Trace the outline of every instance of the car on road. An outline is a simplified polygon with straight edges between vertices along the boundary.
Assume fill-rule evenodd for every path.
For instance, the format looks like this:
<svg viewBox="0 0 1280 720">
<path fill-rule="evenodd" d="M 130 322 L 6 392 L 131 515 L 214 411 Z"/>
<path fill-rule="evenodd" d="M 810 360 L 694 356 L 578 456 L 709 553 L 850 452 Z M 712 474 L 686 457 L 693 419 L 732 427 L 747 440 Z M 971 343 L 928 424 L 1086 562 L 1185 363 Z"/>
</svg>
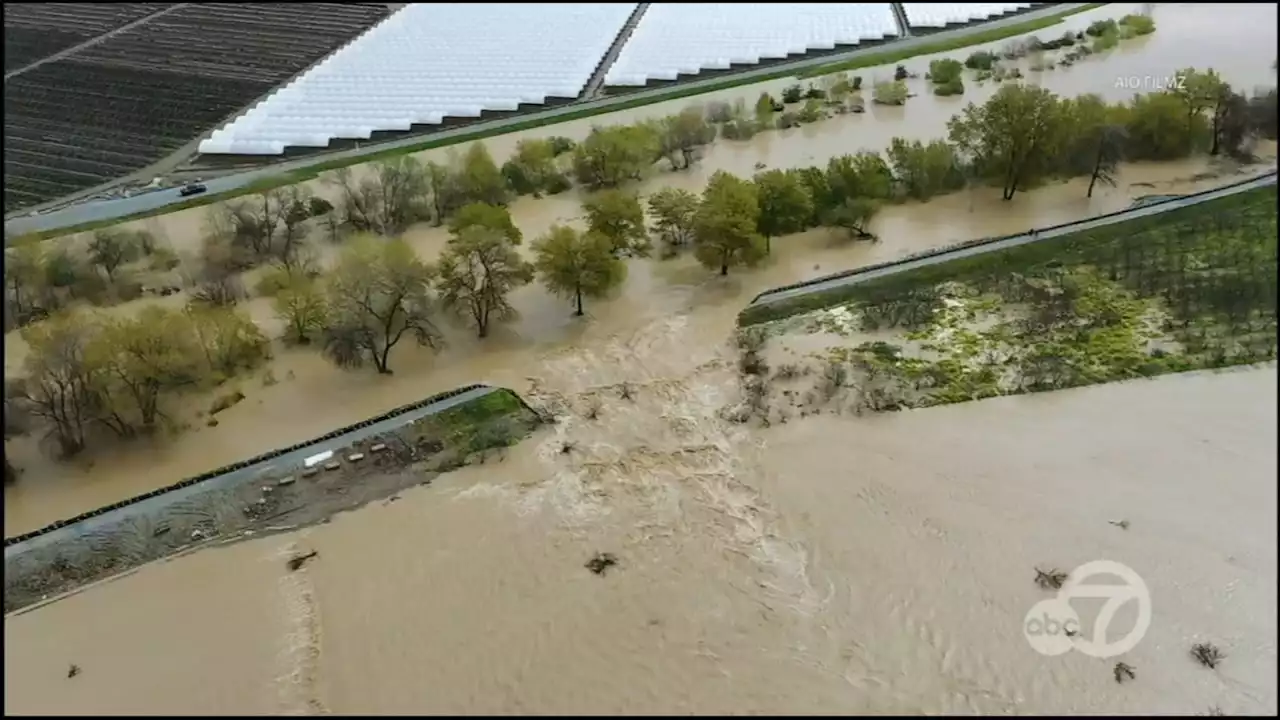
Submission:
<svg viewBox="0 0 1280 720">
<path fill-rule="evenodd" d="M 200 183 L 192 183 L 186 185 L 181 188 L 180 193 L 180 197 L 189 197 L 203 193 L 207 190 L 206 186 Z"/>
</svg>

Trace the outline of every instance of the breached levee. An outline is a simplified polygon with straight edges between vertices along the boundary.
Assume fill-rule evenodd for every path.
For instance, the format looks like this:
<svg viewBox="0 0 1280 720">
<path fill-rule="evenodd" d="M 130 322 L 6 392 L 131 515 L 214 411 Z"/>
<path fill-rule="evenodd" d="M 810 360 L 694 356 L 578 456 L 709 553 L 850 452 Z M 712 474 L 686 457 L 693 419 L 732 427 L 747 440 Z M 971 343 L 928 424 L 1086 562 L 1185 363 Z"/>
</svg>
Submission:
<svg viewBox="0 0 1280 720">
<path fill-rule="evenodd" d="M 508 446 L 527 435 L 542 419 L 512 390 L 484 385 L 472 385 L 424 399 L 318 438 L 206 473 L 182 482 L 5 540 L 4 608 L 7 613 L 153 561 L 214 542 L 234 540 L 254 533 L 271 532 L 323 521 L 335 514 L 390 495 L 406 487 L 428 483 L 433 476 L 483 458 L 487 451 Z"/>
<path fill-rule="evenodd" d="M 748 413 L 768 424 L 825 410 L 861 412 L 904 409 L 1274 360 L 1277 353 L 1277 190 L 1275 172 L 1198 194 L 1166 199 L 1097 218 L 1015 236 L 979 240 L 903 260 L 835 275 L 761 294 L 739 316 Z"/>
</svg>

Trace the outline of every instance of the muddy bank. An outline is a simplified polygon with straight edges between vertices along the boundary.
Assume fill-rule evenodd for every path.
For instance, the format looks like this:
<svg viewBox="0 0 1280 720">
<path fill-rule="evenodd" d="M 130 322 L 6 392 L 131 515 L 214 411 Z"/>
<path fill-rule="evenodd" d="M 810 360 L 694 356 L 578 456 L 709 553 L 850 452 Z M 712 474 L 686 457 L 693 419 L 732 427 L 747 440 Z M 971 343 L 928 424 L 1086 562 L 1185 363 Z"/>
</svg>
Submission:
<svg viewBox="0 0 1280 720">
<path fill-rule="evenodd" d="M 327 438 L 268 454 L 125 502 L 6 541 L 4 607 L 6 613 L 138 566 L 216 540 L 234 541 L 258 534 L 285 531 L 328 520 L 333 514 L 384 498 L 411 486 L 429 484 L 436 475 L 473 463 L 483 463 L 530 432 L 540 420 L 512 391 L 475 386 L 424 401 L 331 434 Z"/>
</svg>

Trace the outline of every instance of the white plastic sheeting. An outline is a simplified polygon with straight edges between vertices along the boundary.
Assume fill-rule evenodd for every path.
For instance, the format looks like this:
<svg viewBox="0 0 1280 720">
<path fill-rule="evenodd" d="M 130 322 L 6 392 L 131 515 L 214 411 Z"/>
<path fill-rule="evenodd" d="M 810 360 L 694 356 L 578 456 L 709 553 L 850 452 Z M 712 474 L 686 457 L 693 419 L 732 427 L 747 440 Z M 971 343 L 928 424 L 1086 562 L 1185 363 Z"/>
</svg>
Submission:
<svg viewBox="0 0 1280 720">
<path fill-rule="evenodd" d="M 678 74 L 695 74 L 705 70 L 729 68 L 731 63 L 754 64 L 766 59 L 779 59 L 813 50 L 832 50 L 838 44 L 856 44 L 863 41 L 897 36 L 898 32 L 890 3 L 741 3 L 692 4 L 652 3 L 606 75 L 606 86 L 640 86 L 651 80 L 675 80 Z"/>
<path fill-rule="evenodd" d="M 638 3 L 480 3 L 474 4 L 416 3 L 397 12 L 200 143 L 199 152 L 209 154 L 281 154 L 287 146 L 325 147 L 331 139 L 366 139 L 376 130 L 409 130 L 411 124 L 438 124 L 446 117 L 478 117 L 483 110 L 514 110 L 522 103 L 544 103 L 548 97 L 575 97 L 581 92 Z"/>
<path fill-rule="evenodd" d="M 950 24 L 963 24 L 983 20 L 1007 13 L 1032 7 L 1036 3 L 902 3 L 903 10 L 910 27 L 940 28 Z"/>
</svg>

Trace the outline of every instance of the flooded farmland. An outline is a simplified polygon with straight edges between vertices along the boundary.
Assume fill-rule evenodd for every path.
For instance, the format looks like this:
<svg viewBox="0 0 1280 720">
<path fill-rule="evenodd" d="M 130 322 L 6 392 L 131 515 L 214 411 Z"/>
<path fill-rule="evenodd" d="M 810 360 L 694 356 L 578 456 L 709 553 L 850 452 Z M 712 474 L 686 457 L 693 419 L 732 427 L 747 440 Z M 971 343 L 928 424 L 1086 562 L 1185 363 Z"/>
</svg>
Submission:
<svg viewBox="0 0 1280 720">
<path fill-rule="evenodd" d="M 427 487 L 302 532 L 193 554 L 6 621 L 6 712 L 19 713 L 462 713 L 1051 713 L 1055 712 L 1270 713 L 1276 712 L 1276 369 L 1271 367 L 1191 375 L 875 417 L 810 417 L 764 431 L 728 424 L 717 414 L 737 393 L 728 342 L 736 312 L 760 290 L 973 237 L 1041 227 L 1122 208 L 1139 196 L 1201 190 L 1259 170 L 1192 161 L 1124 166 L 1118 186 L 1086 199 L 1081 181 L 1041 188 L 1003 204 L 991 189 L 887 208 L 876 220 L 879 245 L 834 245 L 823 230 L 777 240 L 765 267 L 717 279 L 688 260 L 635 261 L 620 297 L 588 307 L 589 319 L 572 319 L 565 303 L 530 285 L 514 294 L 522 318 L 481 343 L 458 331 L 440 356 L 404 347 L 393 378 L 336 371 L 315 353 L 281 352 L 273 365 L 279 384 L 245 381 L 246 401 L 226 412 L 219 427 L 194 430 L 151 448 L 100 453 L 71 469 L 42 460 L 33 447 L 13 446 L 28 474 L 5 495 L 6 536 L 250 455 L 316 435 L 421 396 L 481 379 L 576 406 L 601 402 L 598 421 L 571 419 L 510 450 L 501 463 L 460 470 Z M 1166 75 L 1179 66 L 1213 67 L 1237 87 L 1274 82 L 1275 5 L 1155 4 L 1156 33 L 1071 67 L 1030 78 L 1059 93 L 1127 97 L 1111 76 Z M 1104 556 L 1134 566 L 1151 588 L 1157 620 L 1131 659 L 1138 681 L 1113 682 L 1111 664 L 1080 656 L 1041 658 L 1022 638 L 1022 615 L 1044 595 L 1032 581 L 1034 566 L 1069 567 Z M 946 100 L 923 94 L 906 105 L 714 146 L 691 172 L 657 175 L 641 192 L 672 185 L 699 190 L 713 171 L 813 165 L 837 154 L 884 147 L 892 136 L 932 139 L 963 102 L 984 100 L 994 85 Z M 528 238 L 580 214 L 580 197 L 517 200 L 511 212 Z M 590 124 L 668 114 L 687 102 L 488 140 L 499 159 L 523 136 L 584 135 Z M 144 222 L 181 250 L 192 251 L 201 214 L 188 212 Z M 1214 672 L 1187 660 L 1186 645 L 1201 638 L 1217 641 L 1231 658 Z M 416 226 L 406 236 L 428 258 L 445 242 L 442 231 Z M 320 553 L 304 572 L 286 573 L 282 559 L 297 548 Z M 617 569 L 595 577 L 582 564 L 600 550 L 618 556 Z M 1137 7 L 1122 4 L 1067 19 L 1066 30 Z M 751 100 L 775 83 L 716 94 Z M 249 309 L 264 326 L 275 322 L 268 307 L 254 300 Z M 630 402 L 615 391 L 624 381 L 639 388 Z M 8 338 L 6 369 L 22 358 Z"/>
</svg>

